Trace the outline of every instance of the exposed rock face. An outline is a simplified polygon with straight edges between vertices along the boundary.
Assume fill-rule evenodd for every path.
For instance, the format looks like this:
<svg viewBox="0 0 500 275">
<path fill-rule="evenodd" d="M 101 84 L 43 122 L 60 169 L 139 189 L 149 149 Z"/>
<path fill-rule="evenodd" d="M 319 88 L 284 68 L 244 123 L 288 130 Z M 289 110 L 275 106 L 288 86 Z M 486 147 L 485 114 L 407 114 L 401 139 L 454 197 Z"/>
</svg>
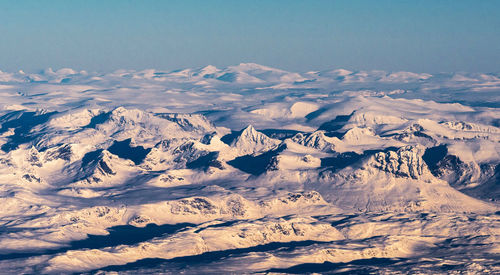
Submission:
<svg viewBox="0 0 500 275">
<path fill-rule="evenodd" d="M 28 162 L 29 163 L 34 166 L 41 167 L 43 166 L 43 162 L 42 164 L 40 154 L 39 152 L 36 148 L 32 147 L 29 152 L 26 159 Z"/>
<path fill-rule="evenodd" d="M 45 155 L 45 161 L 50 161 L 54 160 L 61 159 L 65 161 L 70 161 L 72 156 L 72 150 L 71 145 L 67 144 L 65 144 L 58 147 L 54 148 L 48 151 Z"/>
<path fill-rule="evenodd" d="M 414 179 L 418 179 L 425 173 L 426 169 L 424 161 L 422 160 L 422 156 L 423 152 L 422 148 L 411 146 L 406 146 L 396 151 L 380 152 L 375 154 L 374 159 L 373 166 L 379 169 L 393 174 L 400 177 L 410 177 Z"/>
<path fill-rule="evenodd" d="M 212 215 L 217 214 L 217 206 L 205 198 L 195 197 L 197 198 L 183 199 L 175 203 L 172 203 L 171 210 L 172 214 L 182 215 L 193 214 L 198 214 L 206 216 L 207 215 Z"/>
</svg>

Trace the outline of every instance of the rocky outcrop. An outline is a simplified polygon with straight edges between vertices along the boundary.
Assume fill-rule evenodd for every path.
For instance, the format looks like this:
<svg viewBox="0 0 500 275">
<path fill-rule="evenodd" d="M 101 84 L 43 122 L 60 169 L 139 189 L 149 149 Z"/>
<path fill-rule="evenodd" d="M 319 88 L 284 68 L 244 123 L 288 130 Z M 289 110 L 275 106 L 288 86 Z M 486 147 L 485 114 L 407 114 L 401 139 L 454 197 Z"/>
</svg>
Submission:
<svg viewBox="0 0 500 275">
<path fill-rule="evenodd" d="M 386 172 L 393 174 L 398 177 L 409 177 L 415 179 L 419 179 L 428 170 L 422 158 L 423 148 L 416 146 L 407 146 L 401 148 L 396 151 L 379 152 L 374 155 L 371 165 L 374 167 Z"/>
</svg>

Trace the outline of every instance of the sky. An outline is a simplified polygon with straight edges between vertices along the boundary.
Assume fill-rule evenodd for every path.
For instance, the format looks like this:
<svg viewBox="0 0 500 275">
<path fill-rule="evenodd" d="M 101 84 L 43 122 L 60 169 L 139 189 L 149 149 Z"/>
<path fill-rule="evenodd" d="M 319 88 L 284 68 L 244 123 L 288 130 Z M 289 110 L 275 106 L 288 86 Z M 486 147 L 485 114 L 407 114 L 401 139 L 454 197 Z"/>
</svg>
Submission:
<svg viewBox="0 0 500 275">
<path fill-rule="evenodd" d="M 55 69 L 67 67 L 92 71 L 112 71 L 118 69 L 142 69 L 151 68 L 166 70 L 213 65 L 220 67 L 251 62 L 298 72 L 343 68 L 351 70 L 374 70 L 426 72 L 430 73 L 455 71 L 478 72 L 500 72 L 500 0 L 434 0 L 430 1 L 338 0 L 256 0 L 250 1 L 196 0 L 168 1 L 139 0 L 135 1 L 119 0 L 0 0 L 0 70 L 35 72 L 49 67 Z"/>
</svg>

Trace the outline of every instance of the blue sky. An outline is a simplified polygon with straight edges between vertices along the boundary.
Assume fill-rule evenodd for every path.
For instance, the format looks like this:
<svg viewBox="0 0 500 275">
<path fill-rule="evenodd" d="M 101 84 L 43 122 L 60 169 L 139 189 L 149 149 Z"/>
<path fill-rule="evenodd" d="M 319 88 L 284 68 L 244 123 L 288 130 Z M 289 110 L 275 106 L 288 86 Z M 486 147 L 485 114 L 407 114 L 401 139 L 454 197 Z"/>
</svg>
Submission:
<svg viewBox="0 0 500 275">
<path fill-rule="evenodd" d="M 421 72 L 460 71 L 500 72 L 500 1 L 489 0 L 419 1 L 348 0 L 342 1 L 329 0 L 301 1 L 290 0 L 234 1 L 211 0 L 199 1 L 190 0 L 174 1 L 79 0 L 63 1 L 56 0 L 16 1 L 0 0 L 0 71 L 35 71 L 49 67 L 56 68 L 67 67 L 97 71 L 108 71 L 120 68 L 136 69 L 153 68 L 164 70 L 202 66 L 210 64 L 221 67 L 246 62 L 253 62 L 294 71 L 301 71 L 343 68 L 354 70 L 377 69 L 393 71 L 402 70 Z"/>
</svg>

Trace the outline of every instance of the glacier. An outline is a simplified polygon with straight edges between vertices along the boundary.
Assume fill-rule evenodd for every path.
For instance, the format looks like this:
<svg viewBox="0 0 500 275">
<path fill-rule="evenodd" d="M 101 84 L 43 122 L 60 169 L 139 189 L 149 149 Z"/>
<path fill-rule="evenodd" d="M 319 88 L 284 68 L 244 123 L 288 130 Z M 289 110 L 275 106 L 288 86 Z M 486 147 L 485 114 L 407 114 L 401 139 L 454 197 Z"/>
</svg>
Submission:
<svg viewBox="0 0 500 275">
<path fill-rule="evenodd" d="M 120 70 L 108 73 L 47 69 L 40 73 L 0 72 L 0 273 L 56 274 L 67 273 L 111 274 L 164 273 L 170 274 L 249 273 L 373 273 L 386 274 L 409 273 L 500 273 L 500 73 L 428 73 L 335 70 L 296 73 L 251 63 L 244 63 L 225 68 L 207 67 L 172 71 L 146 70 Z"/>
</svg>

